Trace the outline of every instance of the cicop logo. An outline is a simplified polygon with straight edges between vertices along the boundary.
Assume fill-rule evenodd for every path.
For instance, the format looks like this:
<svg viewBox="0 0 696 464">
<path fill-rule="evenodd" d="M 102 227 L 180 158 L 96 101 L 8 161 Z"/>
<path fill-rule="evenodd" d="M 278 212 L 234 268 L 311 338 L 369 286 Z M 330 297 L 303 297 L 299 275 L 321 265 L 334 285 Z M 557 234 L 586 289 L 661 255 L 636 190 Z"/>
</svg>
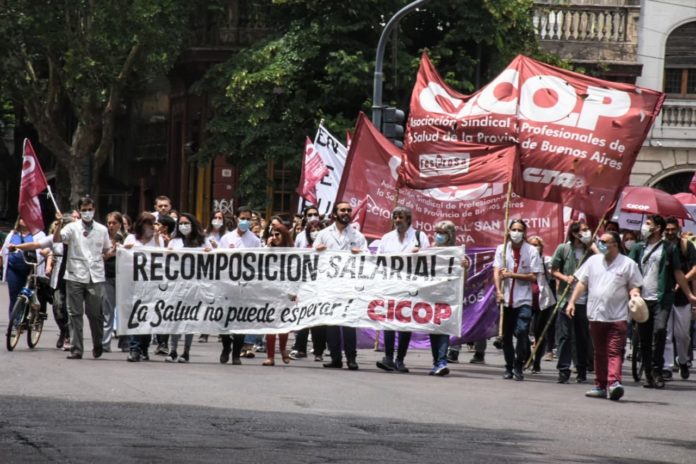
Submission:
<svg viewBox="0 0 696 464">
<path fill-rule="evenodd" d="M 442 154 L 421 154 L 419 157 L 419 169 L 421 177 L 433 177 L 438 176 L 463 174 L 469 172 L 470 161 L 470 157 L 469 153 L 446 153 Z"/>
<path fill-rule="evenodd" d="M 575 174 L 539 168 L 530 167 L 523 170 L 523 179 L 527 182 L 553 185 L 568 188 L 578 188 L 584 186 L 584 182 L 583 179 L 575 175 Z"/>
<path fill-rule="evenodd" d="M 648 205 L 636 204 L 630 203 L 626 205 L 626 208 L 630 209 L 634 209 L 643 211 L 644 210 L 648 210 L 650 207 Z"/>
</svg>

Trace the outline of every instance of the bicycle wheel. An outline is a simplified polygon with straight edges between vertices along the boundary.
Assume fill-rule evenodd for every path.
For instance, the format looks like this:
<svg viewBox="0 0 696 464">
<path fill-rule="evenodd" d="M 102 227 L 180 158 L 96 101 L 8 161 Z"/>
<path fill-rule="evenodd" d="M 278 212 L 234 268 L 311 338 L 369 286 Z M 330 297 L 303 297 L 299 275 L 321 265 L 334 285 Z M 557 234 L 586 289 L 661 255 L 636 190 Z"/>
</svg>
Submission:
<svg viewBox="0 0 696 464">
<path fill-rule="evenodd" d="M 633 329 L 633 333 L 631 341 L 632 351 L 632 357 L 631 361 L 632 365 L 632 375 L 635 382 L 639 382 L 641 381 L 644 370 L 642 359 L 640 340 L 637 325 L 634 325 Z"/>
<path fill-rule="evenodd" d="M 29 347 L 33 349 L 37 346 L 43 331 L 44 321 L 45 319 L 41 311 L 37 310 L 33 311 L 34 310 L 30 311 L 30 315 L 27 332 L 27 343 Z"/>
<path fill-rule="evenodd" d="M 26 311 L 28 307 L 29 303 L 28 299 L 21 294 L 17 299 L 11 313 L 7 331 L 6 334 L 6 347 L 8 351 L 12 351 L 16 347 L 25 325 Z"/>
</svg>

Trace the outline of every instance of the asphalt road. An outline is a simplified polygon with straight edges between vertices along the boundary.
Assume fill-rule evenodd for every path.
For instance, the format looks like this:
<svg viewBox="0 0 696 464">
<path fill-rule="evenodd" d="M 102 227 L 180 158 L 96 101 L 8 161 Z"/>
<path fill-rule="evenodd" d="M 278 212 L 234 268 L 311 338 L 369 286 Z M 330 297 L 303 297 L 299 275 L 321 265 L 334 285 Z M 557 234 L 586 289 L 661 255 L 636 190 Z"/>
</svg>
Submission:
<svg viewBox="0 0 696 464">
<path fill-rule="evenodd" d="M 486 365 L 453 364 L 451 376 L 443 378 L 429 377 L 429 351 L 411 351 L 407 358 L 411 374 L 382 373 L 374 365 L 381 354 L 366 349 L 359 352 L 360 371 L 327 371 L 311 360 L 294 361 L 288 366 L 262 367 L 260 356 L 239 366 L 218 364 L 219 346 L 212 336 L 209 344 L 194 343 L 190 364 L 169 364 L 153 356 L 151 362 L 127 363 L 123 352 L 108 353 L 98 360 L 69 361 L 54 345 L 58 333 L 50 318 L 38 348 L 30 351 L 23 340 L 12 354 L 0 348 L 0 463 L 188 462 L 313 463 L 436 462 L 440 463 L 635 462 L 696 463 L 696 380 L 669 382 L 665 391 L 646 390 L 633 383 L 626 368 L 626 395 L 619 403 L 583 397 L 589 385 L 557 385 L 552 362 L 542 362 L 543 373 L 519 382 L 502 380 L 502 355 L 490 346 Z M 7 307 L 5 285 L 0 286 L 0 308 Z M 6 330 L 7 313 L 0 310 L 0 329 Z"/>
</svg>

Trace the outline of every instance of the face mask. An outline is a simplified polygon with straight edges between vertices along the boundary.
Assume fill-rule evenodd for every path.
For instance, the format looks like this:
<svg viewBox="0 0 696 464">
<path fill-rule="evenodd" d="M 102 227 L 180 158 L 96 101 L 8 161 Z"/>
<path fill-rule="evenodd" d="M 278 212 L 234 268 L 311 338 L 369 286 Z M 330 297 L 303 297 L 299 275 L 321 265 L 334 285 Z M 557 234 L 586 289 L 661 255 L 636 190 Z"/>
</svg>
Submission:
<svg viewBox="0 0 696 464">
<path fill-rule="evenodd" d="M 522 231 L 511 231 L 510 234 L 510 238 L 512 242 L 516 244 L 521 242 L 523 238 L 523 234 L 524 235 Z"/>
<path fill-rule="evenodd" d="M 250 226 L 250 221 L 246 219 L 241 219 L 243 220 L 239 220 L 238 225 L 239 230 L 243 232 L 245 232 L 249 230 Z"/>
<path fill-rule="evenodd" d="M 645 239 L 649 238 L 649 237 L 652 233 L 652 228 L 646 224 L 643 224 L 641 227 L 641 236 Z"/>
<path fill-rule="evenodd" d="M 154 229 L 148 228 L 143 230 L 143 234 L 145 238 L 150 239 L 154 236 Z"/>
<path fill-rule="evenodd" d="M 311 232 L 310 233 L 310 237 L 312 241 L 315 241 L 318 235 L 318 231 L 313 231 Z"/>
<path fill-rule="evenodd" d="M 590 244 L 592 239 L 590 230 L 588 230 L 580 232 L 580 239 L 582 243 L 586 245 Z"/>
<path fill-rule="evenodd" d="M 93 219 L 94 215 L 94 211 L 83 211 L 85 212 L 81 212 L 81 217 L 83 221 L 87 222 L 91 222 Z"/>
<path fill-rule="evenodd" d="M 188 236 L 190 234 L 192 229 L 190 224 L 180 224 L 178 228 L 179 232 L 184 236 Z"/>
<path fill-rule="evenodd" d="M 214 229 L 217 230 L 221 228 L 223 224 L 223 221 L 218 219 L 213 219 L 215 220 L 212 220 L 211 224 Z"/>
<path fill-rule="evenodd" d="M 606 255 L 608 251 L 608 248 L 606 244 L 601 242 L 598 242 L 597 247 L 599 251 L 602 255 Z"/>
<path fill-rule="evenodd" d="M 435 240 L 438 245 L 443 245 L 447 242 L 448 236 L 445 234 L 437 233 L 435 236 Z"/>
<path fill-rule="evenodd" d="M 626 240 L 624 243 L 625 248 L 630 251 L 635 244 L 637 242 L 634 240 Z"/>
</svg>

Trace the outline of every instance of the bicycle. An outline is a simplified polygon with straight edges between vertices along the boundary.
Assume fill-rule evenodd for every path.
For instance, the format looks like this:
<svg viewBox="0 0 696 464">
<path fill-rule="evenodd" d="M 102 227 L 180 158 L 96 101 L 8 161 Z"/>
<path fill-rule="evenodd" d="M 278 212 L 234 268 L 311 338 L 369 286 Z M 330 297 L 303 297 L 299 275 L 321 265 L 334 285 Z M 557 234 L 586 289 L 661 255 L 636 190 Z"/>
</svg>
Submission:
<svg viewBox="0 0 696 464">
<path fill-rule="evenodd" d="M 638 323 L 632 320 L 631 353 L 631 363 L 632 375 L 635 382 L 640 382 L 642 378 L 645 368 L 642 358 L 640 339 L 638 327 Z"/>
<path fill-rule="evenodd" d="M 6 349 L 12 352 L 17 345 L 23 332 L 27 332 L 27 345 L 32 349 L 37 346 L 43 331 L 44 322 L 47 318 L 47 313 L 41 310 L 41 301 L 38 294 L 44 294 L 50 287 L 50 280 L 46 277 L 37 275 L 37 268 L 39 264 L 36 259 L 36 253 L 16 251 L 23 254 L 24 262 L 31 268 L 24 287 L 20 291 L 16 301 L 12 309 L 6 334 Z"/>
</svg>

